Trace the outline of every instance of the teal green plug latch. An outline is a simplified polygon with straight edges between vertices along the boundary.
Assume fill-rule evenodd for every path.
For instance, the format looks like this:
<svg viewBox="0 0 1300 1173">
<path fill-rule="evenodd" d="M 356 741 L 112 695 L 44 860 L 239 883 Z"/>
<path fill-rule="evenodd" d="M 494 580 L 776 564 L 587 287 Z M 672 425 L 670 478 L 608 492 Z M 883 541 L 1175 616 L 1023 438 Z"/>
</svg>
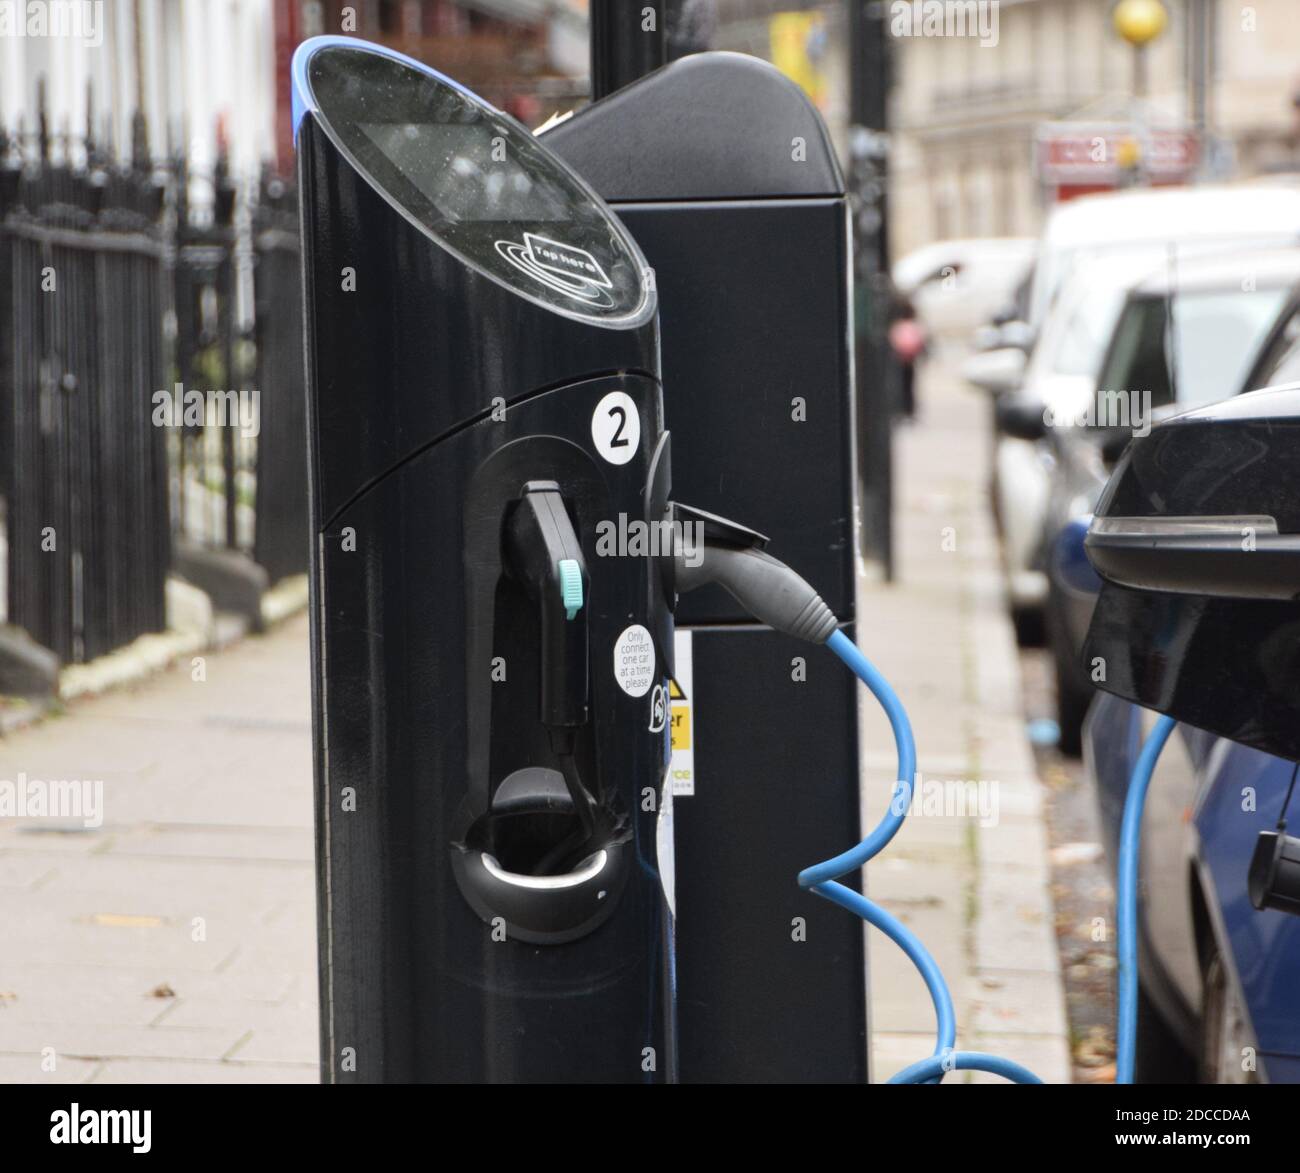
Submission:
<svg viewBox="0 0 1300 1173">
<path fill-rule="evenodd" d="M 566 558 L 559 561 L 559 571 L 562 593 L 562 599 L 566 612 L 566 619 L 572 621 L 583 606 L 583 585 L 581 569 L 577 560 Z"/>
</svg>

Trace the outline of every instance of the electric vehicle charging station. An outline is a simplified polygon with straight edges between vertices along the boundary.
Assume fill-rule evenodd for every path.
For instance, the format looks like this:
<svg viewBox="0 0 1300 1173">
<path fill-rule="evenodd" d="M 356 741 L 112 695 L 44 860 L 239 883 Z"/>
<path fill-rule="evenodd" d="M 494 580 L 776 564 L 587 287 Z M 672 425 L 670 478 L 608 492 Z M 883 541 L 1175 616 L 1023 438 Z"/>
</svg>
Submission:
<svg viewBox="0 0 1300 1173">
<path fill-rule="evenodd" d="M 761 529 L 784 560 L 816 586 L 844 626 L 853 629 L 855 565 L 849 212 L 843 178 L 821 116 L 798 87 L 767 62 L 734 52 L 706 52 L 678 60 L 590 105 L 545 133 L 542 140 L 592 183 L 636 239 L 654 268 L 660 300 L 665 418 L 673 436 L 673 478 L 677 498 Z M 862 925 L 799 891 L 790 878 L 830 846 L 859 837 L 857 697 L 853 678 L 788 636 L 758 626 L 738 601 L 715 585 L 683 595 L 676 607 L 676 744 L 673 767 L 681 1079 L 685 1081 L 865 1081 L 867 1074 L 865 961 Z"/>
<path fill-rule="evenodd" d="M 654 284 L 638 247 L 589 187 L 515 122 L 415 60 L 347 38 L 318 38 L 301 46 L 294 60 L 295 119 L 302 201 L 313 516 L 313 670 L 323 1077 L 330 1081 L 665 1081 L 674 1078 L 670 861 L 661 877 L 659 788 L 665 771 L 668 605 L 655 562 L 596 554 L 596 522 L 663 514 L 667 490 Z"/>
<path fill-rule="evenodd" d="M 1037 1083 L 1028 1070 L 1000 1057 L 957 1050 L 953 1000 L 933 959 L 903 923 L 857 891 L 859 872 L 902 828 L 916 772 L 916 748 L 904 707 L 809 581 L 767 552 L 763 534 L 672 500 L 668 434 L 663 430 L 655 281 L 636 244 L 595 192 L 519 125 L 439 74 L 402 55 L 344 37 L 308 40 L 294 56 L 295 127 L 300 171 L 313 518 L 312 641 L 323 1078 L 329 1081 L 658 1082 L 678 1079 L 673 789 L 662 787 L 672 748 L 669 713 L 678 595 L 719 585 L 754 625 L 832 651 L 879 700 L 893 731 L 899 766 L 889 809 L 865 840 L 785 880 L 884 931 L 919 968 L 936 1009 L 937 1046 L 892 1082 L 937 1082 L 952 1069 L 978 1069 Z M 748 903 L 770 860 L 756 865 L 751 840 L 732 878 L 712 865 L 713 898 Z M 769 1077 L 745 1067 L 745 1041 L 723 1030 L 709 1036 L 731 1049 L 715 1074 L 701 1067 L 690 1079 Z M 754 993 L 789 1011 L 810 993 L 774 985 Z M 860 982 L 861 925 L 849 920 L 857 953 L 829 961 Z M 815 785 L 782 807 L 783 834 L 798 826 L 794 806 L 816 801 Z M 795 773 L 751 802 L 778 804 L 799 786 Z M 838 1007 L 813 1003 L 834 1036 Z M 714 954 L 732 968 L 743 950 Z M 359 298 L 363 273 L 375 295 Z"/>
</svg>

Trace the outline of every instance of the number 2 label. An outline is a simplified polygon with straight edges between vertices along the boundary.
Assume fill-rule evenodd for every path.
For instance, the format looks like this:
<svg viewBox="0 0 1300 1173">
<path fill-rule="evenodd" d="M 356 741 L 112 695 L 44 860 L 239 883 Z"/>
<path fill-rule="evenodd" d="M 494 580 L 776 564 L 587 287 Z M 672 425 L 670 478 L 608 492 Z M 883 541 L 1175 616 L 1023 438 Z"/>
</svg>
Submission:
<svg viewBox="0 0 1300 1173">
<path fill-rule="evenodd" d="M 591 424 L 592 439 L 601 457 L 614 465 L 623 465 L 632 460 L 638 450 L 640 437 L 640 422 L 636 404 L 629 395 L 621 391 L 613 391 L 601 398 L 594 411 Z"/>
</svg>

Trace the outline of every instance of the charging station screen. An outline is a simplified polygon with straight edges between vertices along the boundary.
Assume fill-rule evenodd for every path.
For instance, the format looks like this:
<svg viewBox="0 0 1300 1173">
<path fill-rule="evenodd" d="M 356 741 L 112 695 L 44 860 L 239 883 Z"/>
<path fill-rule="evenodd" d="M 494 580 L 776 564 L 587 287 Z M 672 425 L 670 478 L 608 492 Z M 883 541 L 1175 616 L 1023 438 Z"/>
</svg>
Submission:
<svg viewBox="0 0 1300 1173">
<path fill-rule="evenodd" d="M 409 123 L 360 124 L 360 129 L 434 205 L 448 224 L 470 221 L 568 221 L 570 217 L 568 192 L 510 160 L 503 144 L 495 143 L 491 128 L 482 124 L 462 125 Z"/>
<path fill-rule="evenodd" d="M 324 48 L 309 61 L 310 84 L 320 119 L 332 137 L 380 190 L 441 242 L 510 287 L 565 312 L 605 318 L 632 316 L 645 302 L 641 256 L 616 220 L 526 129 L 455 87 L 384 55 L 342 47 Z"/>
</svg>

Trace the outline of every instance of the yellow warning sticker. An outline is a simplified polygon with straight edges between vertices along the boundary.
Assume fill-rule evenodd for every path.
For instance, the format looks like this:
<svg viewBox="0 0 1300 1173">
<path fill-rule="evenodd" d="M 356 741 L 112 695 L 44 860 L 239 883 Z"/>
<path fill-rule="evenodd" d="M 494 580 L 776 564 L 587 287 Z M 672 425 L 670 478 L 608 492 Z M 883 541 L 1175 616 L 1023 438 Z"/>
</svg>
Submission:
<svg viewBox="0 0 1300 1173">
<path fill-rule="evenodd" d="M 671 727 L 672 751 L 691 749 L 691 717 L 690 706 L 685 703 L 676 703 L 671 706 Z"/>
<path fill-rule="evenodd" d="M 679 630 L 674 633 L 674 676 L 670 688 L 671 734 L 671 757 L 670 768 L 671 788 L 674 796 L 693 796 L 695 792 L 693 699 L 693 655 L 692 632 Z"/>
</svg>

